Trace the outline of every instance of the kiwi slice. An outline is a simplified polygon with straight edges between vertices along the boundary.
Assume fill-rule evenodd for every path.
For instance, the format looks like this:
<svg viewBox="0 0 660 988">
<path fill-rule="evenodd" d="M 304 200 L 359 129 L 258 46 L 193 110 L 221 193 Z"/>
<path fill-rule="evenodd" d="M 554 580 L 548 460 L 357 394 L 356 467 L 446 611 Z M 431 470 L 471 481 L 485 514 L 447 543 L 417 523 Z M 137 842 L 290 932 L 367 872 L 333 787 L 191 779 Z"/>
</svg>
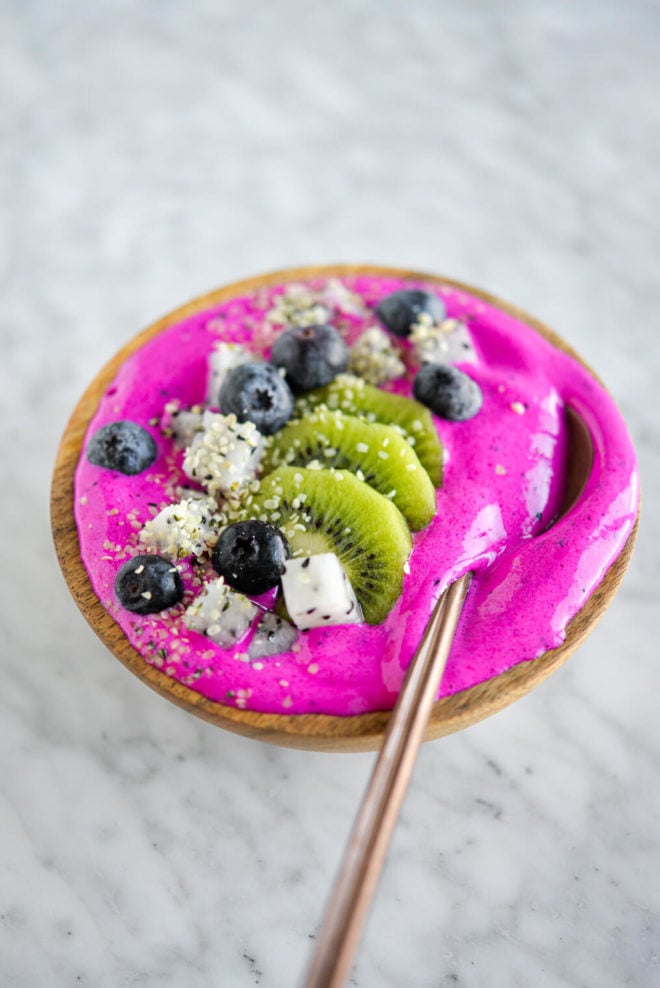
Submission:
<svg viewBox="0 0 660 988">
<path fill-rule="evenodd" d="M 294 415 L 300 417 L 316 406 L 324 404 L 331 409 L 335 409 L 373 421 L 395 425 L 401 429 L 405 438 L 413 447 L 418 458 L 428 473 L 435 487 L 441 487 L 443 474 L 443 449 L 430 410 L 414 399 L 390 393 L 367 383 L 361 378 L 348 374 L 340 374 L 328 385 L 308 392 L 298 398 Z"/>
<path fill-rule="evenodd" d="M 339 557 L 361 605 L 366 623 L 377 624 L 383 621 L 401 594 L 405 568 L 412 546 L 410 531 L 402 514 L 390 500 L 347 471 L 341 470 L 282 466 L 263 478 L 248 507 L 249 516 L 259 518 L 280 528 L 286 537 L 294 555 L 310 555 L 332 551 Z"/>
<path fill-rule="evenodd" d="M 414 450 L 397 428 L 377 422 L 371 422 L 320 406 L 303 418 L 289 423 L 273 436 L 262 460 L 262 468 L 266 473 L 280 465 L 306 465 L 315 460 L 323 467 L 348 470 L 391 500 L 399 509 L 413 530 L 424 528 L 434 517 L 436 506 L 435 491 L 428 474 L 421 464 Z"/>
</svg>

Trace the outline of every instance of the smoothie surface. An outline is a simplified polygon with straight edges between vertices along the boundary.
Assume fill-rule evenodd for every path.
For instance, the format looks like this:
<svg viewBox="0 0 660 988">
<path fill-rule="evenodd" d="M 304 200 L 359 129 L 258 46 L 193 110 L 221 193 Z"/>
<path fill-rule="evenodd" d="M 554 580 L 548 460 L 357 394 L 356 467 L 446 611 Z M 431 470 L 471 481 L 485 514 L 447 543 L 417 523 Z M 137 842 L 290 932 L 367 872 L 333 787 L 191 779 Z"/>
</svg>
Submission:
<svg viewBox="0 0 660 988">
<path fill-rule="evenodd" d="M 113 591 L 116 572 L 127 559 L 144 551 L 138 537 L 143 524 L 180 496 L 180 485 L 190 483 L 181 471 L 182 452 L 162 428 L 166 405 L 174 401 L 181 409 L 205 403 L 208 357 L 218 340 L 244 345 L 259 359 L 268 359 L 275 336 L 287 327 L 279 320 L 290 287 L 282 283 L 232 298 L 164 330 L 126 360 L 103 397 L 90 424 L 75 477 L 75 512 L 83 561 L 96 594 L 145 661 L 212 700 L 259 712 L 351 715 L 391 708 L 439 593 L 464 572 L 473 570 L 474 578 L 443 680 L 440 696 L 466 689 L 530 660 L 563 642 L 567 625 L 601 581 L 634 527 L 639 497 L 637 461 L 623 421 L 611 398 L 585 368 L 516 318 L 453 286 L 378 276 L 359 276 L 305 281 L 305 289 L 316 293 L 349 343 L 377 322 L 373 309 L 380 299 L 399 288 L 425 288 L 443 299 L 449 316 L 467 324 L 477 359 L 461 366 L 481 387 L 484 398 L 480 412 L 466 423 L 434 419 L 445 450 L 444 478 L 432 524 L 415 535 L 402 595 L 382 625 L 337 626 L 300 633 L 292 651 L 251 661 L 247 654 L 250 637 L 226 651 L 183 625 L 182 613 L 205 581 L 216 576 L 211 567 L 177 560 L 186 593 L 183 603 L 159 614 L 140 616 L 121 608 Z M 144 473 L 130 477 L 89 463 L 84 454 L 88 440 L 101 426 L 124 418 L 140 424 L 152 435 L 158 446 L 158 459 Z M 579 414 L 591 433 L 594 449 L 593 470 L 579 501 L 553 526 L 564 496 L 568 448 L 567 405 Z M 384 388 L 411 397 L 414 366 L 408 340 L 395 338 L 408 370 Z"/>
</svg>

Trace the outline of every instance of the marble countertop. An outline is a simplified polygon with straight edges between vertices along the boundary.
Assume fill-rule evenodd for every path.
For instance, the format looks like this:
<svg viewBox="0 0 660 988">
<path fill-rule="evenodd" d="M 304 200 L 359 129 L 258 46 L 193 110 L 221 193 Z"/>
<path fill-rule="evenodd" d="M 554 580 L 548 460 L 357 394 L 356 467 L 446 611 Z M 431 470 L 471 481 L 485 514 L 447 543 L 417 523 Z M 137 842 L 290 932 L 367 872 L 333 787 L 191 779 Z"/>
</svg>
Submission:
<svg viewBox="0 0 660 988">
<path fill-rule="evenodd" d="M 79 615 L 59 571 L 51 542 L 47 500 L 55 451 L 71 410 L 96 370 L 143 325 L 197 294 L 244 275 L 304 263 L 369 261 L 441 272 L 513 300 L 564 334 L 605 380 L 625 415 L 642 463 L 644 509 L 638 549 L 619 596 L 593 635 L 567 665 L 524 700 L 469 730 L 423 747 L 349 984 L 366 988 L 656 986 L 660 981 L 660 664 L 657 659 L 660 444 L 658 440 L 660 133 L 654 123 L 660 79 L 658 6 L 652 2 L 555 4 L 382 2 L 166 2 L 0 2 L 0 314 L 4 480 L 0 722 L 0 983 L 11 988 L 210 986 L 281 988 L 299 984 L 331 882 L 374 756 L 306 754 L 239 738 L 197 720 L 149 691 L 106 651 Z"/>
</svg>

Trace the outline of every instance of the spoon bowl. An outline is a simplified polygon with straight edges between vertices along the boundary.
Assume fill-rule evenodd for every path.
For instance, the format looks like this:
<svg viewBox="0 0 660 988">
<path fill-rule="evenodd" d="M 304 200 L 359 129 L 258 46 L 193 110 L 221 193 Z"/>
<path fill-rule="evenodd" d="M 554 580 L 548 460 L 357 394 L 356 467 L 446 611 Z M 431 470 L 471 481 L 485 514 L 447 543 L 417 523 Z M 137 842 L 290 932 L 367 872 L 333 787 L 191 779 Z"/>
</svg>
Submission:
<svg viewBox="0 0 660 988">
<path fill-rule="evenodd" d="M 438 283 L 460 289 L 514 316 L 581 364 L 597 380 L 596 375 L 558 335 L 527 313 L 478 289 L 445 278 L 391 268 L 336 266 L 288 270 L 250 279 L 205 295 L 159 320 L 127 344 L 96 376 L 79 402 L 66 429 L 56 458 L 51 491 L 51 515 L 53 536 L 62 571 L 75 600 L 89 624 L 112 653 L 149 687 L 188 711 L 227 730 L 270 743 L 311 750 L 342 751 L 377 750 L 381 744 L 391 711 L 378 711 L 351 716 L 316 714 L 271 714 L 239 709 L 210 700 L 146 662 L 130 643 L 96 595 L 81 559 L 74 513 L 74 476 L 88 425 L 101 398 L 123 362 L 145 342 L 188 316 L 208 309 L 231 296 L 279 282 L 360 274 L 384 275 Z M 521 662 L 498 676 L 435 702 L 424 737 L 428 741 L 464 728 L 492 714 L 525 695 L 558 668 L 580 645 L 610 604 L 625 574 L 634 546 L 637 524 L 593 593 L 568 625 L 563 643 L 531 661 Z M 567 413 L 567 426 L 572 441 L 563 514 L 578 500 L 591 466 L 589 433 L 577 411 Z"/>
</svg>

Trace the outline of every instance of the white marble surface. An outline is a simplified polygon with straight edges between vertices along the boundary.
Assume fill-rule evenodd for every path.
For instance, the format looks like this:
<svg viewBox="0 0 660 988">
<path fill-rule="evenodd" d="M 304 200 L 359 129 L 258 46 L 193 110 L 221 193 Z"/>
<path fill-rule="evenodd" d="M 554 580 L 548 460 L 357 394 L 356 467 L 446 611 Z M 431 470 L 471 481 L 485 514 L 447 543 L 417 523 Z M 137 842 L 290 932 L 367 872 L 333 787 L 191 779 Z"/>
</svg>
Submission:
<svg viewBox="0 0 660 988">
<path fill-rule="evenodd" d="M 654 986 L 660 983 L 660 664 L 658 660 L 658 431 L 660 198 L 658 117 L 660 15 L 655 0 L 526 4 L 518 2 L 239 2 L 0 0 L 0 274 L 3 544 L 0 825 L 0 984 L 15 987 L 296 986 L 305 966 L 322 906 L 373 758 L 299 753 L 241 739 L 198 721 L 148 691 L 105 651 L 81 618 L 61 578 L 49 539 L 48 490 L 56 446 L 75 402 L 100 365 L 143 325 L 195 294 L 242 275 L 298 263 L 350 260 L 408 265 L 471 281 L 527 307 L 570 339 L 606 380 L 629 422 L 642 462 L 645 508 L 638 550 L 618 599 L 589 641 L 568 664 L 533 694 L 484 724 L 424 747 L 350 983 L 365 988 Z"/>
</svg>

